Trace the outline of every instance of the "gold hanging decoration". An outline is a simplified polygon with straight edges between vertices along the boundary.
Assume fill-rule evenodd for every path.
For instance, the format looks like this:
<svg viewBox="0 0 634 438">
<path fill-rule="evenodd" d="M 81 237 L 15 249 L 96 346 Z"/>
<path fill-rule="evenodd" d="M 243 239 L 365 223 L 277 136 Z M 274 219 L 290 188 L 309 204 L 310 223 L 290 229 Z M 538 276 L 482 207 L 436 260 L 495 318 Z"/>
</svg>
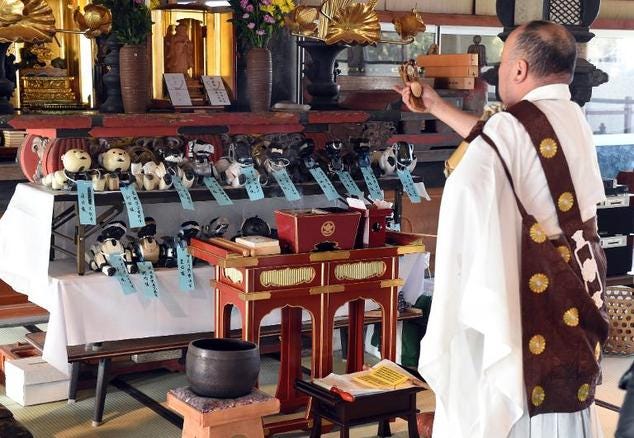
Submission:
<svg viewBox="0 0 634 438">
<path fill-rule="evenodd" d="M 328 26 L 328 32 L 325 38 L 326 44 L 331 45 L 339 43 L 354 44 L 375 44 L 380 41 L 381 33 L 379 18 L 374 10 L 368 5 L 360 3 L 356 3 L 336 12 L 333 17 Z"/>
<path fill-rule="evenodd" d="M 112 15 L 109 9 L 101 5 L 88 4 L 84 9 L 84 14 L 81 13 L 80 8 L 76 8 L 73 13 L 73 18 L 79 29 L 87 38 L 95 38 L 110 33 L 112 25 Z"/>
<path fill-rule="evenodd" d="M 55 20 L 52 9 L 45 0 L 0 0 L 0 42 L 50 42 L 55 34 Z"/>
<path fill-rule="evenodd" d="M 379 18 L 375 10 L 378 0 L 370 0 L 366 3 L 352 0 L 324 0 L 318 9 L 307 6 L 298 6 L 284 18 L 291 33 L 296 36 L 309 38 L 323 41 L 328 45 L 340 44 L 357 45 L 374 45 L 381 43 L 404 45 L 412 43 L 419 32 L 424 32 L 426 27 L 421 15 L 415 10 L 393 21 L 401 40 L 382 40 Z"/>
</svg>

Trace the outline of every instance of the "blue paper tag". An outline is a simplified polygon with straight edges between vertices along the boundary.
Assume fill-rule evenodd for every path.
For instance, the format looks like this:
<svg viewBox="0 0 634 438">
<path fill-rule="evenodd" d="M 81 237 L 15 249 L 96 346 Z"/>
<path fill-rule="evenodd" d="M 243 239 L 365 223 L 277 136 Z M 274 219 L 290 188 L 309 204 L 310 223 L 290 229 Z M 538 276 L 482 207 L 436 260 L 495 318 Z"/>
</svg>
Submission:
<svg viewBox="0 0 634 438">
<path fill-rule="evenodd" d="M 356 183 L 352 178 L 348 171 L 336 171 L 337 175 L 350 195 L 353 195 L 359 197 L 363 197 L 363 193 Z"/>
<path fill-rule="evenodd" d="M 274 171 L 272 173 L 278 184 L 282 189 L 288 201 L 296 201 L 302 198 L 293 182 L 291 180 L 285 168 L 280 170 Z"/>
<path fill-rule="evenodd" d="M 233 204 L 233 202 L 222 187 L 215 178 L 211 177 L 204 177 L 203 181 L 205 185 L 210 191 L 218 204 L 222 206 L 231 205 Z"/>
<path fill-rule="evenodd" d="M 325 173 L 322 168 L 319 167 L 309 168 L 310 173 L 321 188 L 323 192 L 329 201 L 334 201 L 340 197 L 336 189 L 328 177 Z"/>
<path fill-rule="evenodd" d="M 361 167 L 361 170 L 364 177 L 365 182 L 370 194 L 370 197 L 374 200 L 380 200 L 384 199 L 383 191 L 381 189 L 378 181 L 371 167 Z"/>
<path fill-rule="evenodd" d="M 195 286 L 193 274 L 193 259 L 185 245 L 180 243 L 177 246 L 177 261 L 179 276 L 179 288 L 183 291 L 193 290 Z"/>
<path fill-rule="evenodd" d="M 145 218 L 142 206 L 134 185 L 133 183 L 129 185 L 120 187 L 128 214 L 130 228 L 136 228 L 145 226 Z"/>
<path fill-rule="evenodd" d="M 188 189 L 182 185 L 182 181 L 178 177 L 174 176 L 172 179 L 173 187 L 177 192 L 181 202 L 183 209 L 188 210 L 194 210 L 194 206 L 192 198 L 190 193 Z"/>
<path fill-rule="evenodd" d="M 112 254 L 109 258 L 109 262 L 116 270 L 115 277 L 118 281 L 123 291 L 124 295 L 128 295 L 137 292 L 132 282 L 126 267 L 125 262 L 121 254 Z"/>
<path fill-rule="evenodd" d="M 154 268 L 151 262 L 147 261 L 139 262 L 137 264 L 140 273 L 142 277 L 143 285 L 142 287 L 144 296 L 150 298 L 158 298 L 159 292 L 158 282 L 155 273 Z"/>
<path fill-rule="evenodd" d="M 404 190 L 412 203 L 420 203 L 421 199 L 416 188 L 411 174 L 409 170 L 405 169 L 406 170 L 397 170 L 398 177 L 401 181 Z"/>
<path fill-rule="evenodd" d="M 96 211 L 94 199 L 94 193 L 92 183 L 91 181 L 78 180 L 76 181 L 78 201 L 79 216 L 80 224 L 85 225 L 96 225 Z"/>
<path fill-rule="evenodd" d="M 241 172 L 245 175 L 246 179 L 245 187 L 250 200 L 252 201 L 259 200 L 264 198 L 264 194 L 261 186 L 259 178 L 259 174 L 253 166 L 243 167 Z"/>
</svg>

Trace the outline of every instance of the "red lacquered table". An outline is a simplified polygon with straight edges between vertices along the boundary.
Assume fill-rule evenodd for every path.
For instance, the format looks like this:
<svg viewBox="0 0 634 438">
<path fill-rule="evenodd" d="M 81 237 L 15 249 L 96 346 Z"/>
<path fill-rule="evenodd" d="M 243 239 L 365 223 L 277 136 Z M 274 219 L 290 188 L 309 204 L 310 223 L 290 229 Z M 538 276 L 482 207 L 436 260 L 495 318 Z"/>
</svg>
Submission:
<svg viewBox="0 0 634 438">
<path fill-rule="evenodd" d="M 215 280 L 211 281 L 215 296 L 215 332 L 217 337 L 229 336 L 231 307 L 235 306 L 241 311 L 243 339 L 258 343 L 261 321 L 271 310 L 282 308 L 281 334 L 281 365 L 276 397 L 280 400 L 282 414 L 292 412 L 307 404 L 308 398 L 295 389 L 295 380 L 301 377 L 301 340 L 302 308 L 310 313 L 312 321 L 312 378 L 324 377 L 332 371 L 332 349 L 335 312 L 348 302 L 349 335 L 347 373 L 362 370 L 364 353 L 363 333 L 365 298 L 376 302 L 382 310 L 381 352 L 385 359 L 395 360 L 396 347 L 397 298 L 398 288 L 404 283 L 398 276 L 399 256 L 406 254 L 425 252 L 420 235 L 389 232 L 387 246 L 372 248 L 250 257 L 210 242 L 194 239 L 190 246 L 190 254 L 215 266 Z"/>
</svg>

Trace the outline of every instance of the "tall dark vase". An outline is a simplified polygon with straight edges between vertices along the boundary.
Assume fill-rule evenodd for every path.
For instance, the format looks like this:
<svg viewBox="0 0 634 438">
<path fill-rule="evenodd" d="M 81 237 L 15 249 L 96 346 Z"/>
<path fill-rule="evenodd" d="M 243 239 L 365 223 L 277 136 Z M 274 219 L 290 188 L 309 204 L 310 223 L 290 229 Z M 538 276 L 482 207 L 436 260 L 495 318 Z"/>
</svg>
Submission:
<svg viewBox="0 0 634 438">
<path fill-rule="evenodd" d="M 251 48 L 247 54 L 247 88 L 250 110 L 253 112 L 262 112 L 269 111 L 271 104 L 272 82 L 272 59 L 271 52 L 266 48 Z"/>
<path fill-rule="evenodd" d="M 7 51 L 11 43 L 0 43 L 0 114 L 12 114 L 14 111 L 13 107 L 9 101 L 15 87 L 15 84 L 7 78 Z"/>
<path fill-rule="evenodd" d="M 112 33 L 104 42 L 106 47 L 103 61 L 106 67 L 107 71 L 103 76 L 102 80 L 105 90 L 106 99 L 99 108 L 99 111 L 105 113 L 120 113 L 124 110 L 122 101 L 121 90 L 119 66 L 119 51 L 122 45 L 118 43 L 115 36 Z"/>
<path fill-rule="evenodd" d="M 298 42 L 298 45 L 305 49 L 309 54 L 311 59 L 305 70 L 305 73 L 310 82 L 307 88 L 308 93 L 312 96 L 311 107 L 314 109 L 333 109 L 338 108 L 338 101 L 340 86 L 336 84 L 335 69 L 335 61 L 339 53 L 348 47 L 342 44 L 328 45 L 320 41 L 307 40 Z"/>
</svg>

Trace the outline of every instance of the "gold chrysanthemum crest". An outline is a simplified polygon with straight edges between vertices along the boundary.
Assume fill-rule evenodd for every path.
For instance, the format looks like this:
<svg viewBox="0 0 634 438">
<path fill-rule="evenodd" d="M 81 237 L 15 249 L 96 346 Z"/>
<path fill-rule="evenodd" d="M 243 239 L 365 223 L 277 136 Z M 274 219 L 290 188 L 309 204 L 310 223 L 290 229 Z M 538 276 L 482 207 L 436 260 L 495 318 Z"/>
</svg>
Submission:
<svg viewBox="0 0 634 438">
<path fill-rule="evenodd" d="M 572 193 L 570 192 L 564 192 L 559 196 L 558 201 L 558 207 L 562 212 L 566 212 L 570 210 L 573 206 L 574 204 L 574 198 Z"/>
<path fill-rule="evenodd" d="M 545 400 L 546 396 L 544 388 L 540 386 L 535 386 L 532 391 L 531 394 L 531 401 L 534 406 L 540 406 Z"/>
<path fill-rule="evenodd" d="M 574 327 L 578 326 L 579 322 L 579 316 L 578 309 L 574 307 L 573 307 L 564 312 L 563 319 L 564 323 L 570 327 Z"/>
<path fill-rule="evenodd" d="M 539 149 L 542 156 L 546 158 L 552 158 L 556 155 L 558 148 L 557 142 L 551 138 L 546 138 L 541 141 Z"/>
<path fill-rule="evenodd" d="M 530 339 L 529 344 L 529 349 L 531 353 L 535 355 L 539 355 L 545 351 L 546 345 L 546 339 L 541 335 L 535 335 Z"/>
<path fill-rule="evenodd" d="M 549 279 L 544 273 L 538 273 L 531 276 L 529 280 L 529 287 L 532 292 L 537 293 L 542 293 L 548 288 L 549 284 Z"/>
<path fill-rule="evenodd" d="M 529 231 L 530 236 L 533 241 L 537 243 L 543 243 L 547 240 L 547 236 L 540 225 L 538 223 L 534 223 L 531 227 Z"/>
</svg>

